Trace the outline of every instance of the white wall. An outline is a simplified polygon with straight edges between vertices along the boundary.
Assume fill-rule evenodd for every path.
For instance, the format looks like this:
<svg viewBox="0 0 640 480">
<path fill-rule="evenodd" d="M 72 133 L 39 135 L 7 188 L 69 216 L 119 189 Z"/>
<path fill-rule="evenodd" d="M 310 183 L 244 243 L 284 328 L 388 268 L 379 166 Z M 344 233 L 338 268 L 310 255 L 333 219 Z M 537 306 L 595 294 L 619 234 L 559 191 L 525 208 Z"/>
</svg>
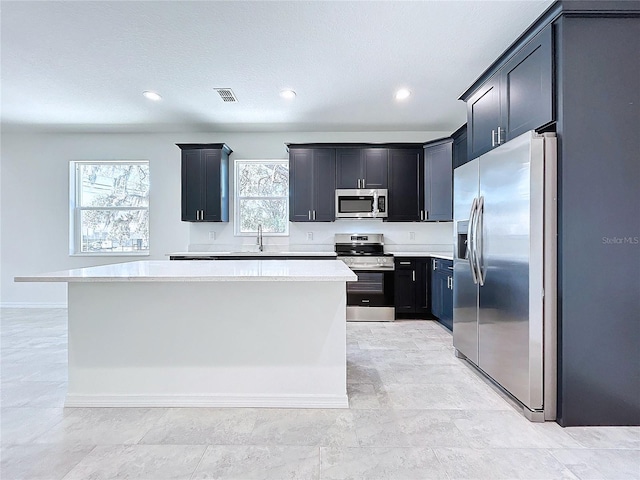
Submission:
<svg viewBox="0 0 640 480">
<path fill-rule="evenodd" d="M 15 276 L 135 260 L 140 257 L 70 257 L 69 252 L 69 208 L 68 173 L 70 160 L 115 159 L 148 159 L 150 163 L 151 190 L 150 197 L 150 256 L 146 259 L 164 259 L 166 253 L 191 249 L 220 249 L 228 245 L 252 244 L 253 238 L 233 236 L 233 224 L 189 224 L 180 221 L 180 152 L 174 143 L 227 143 L 234 151 L 230 159 L 288 158 L 284 143 L 339 142 L 422 142 L 448 135 L 449 132 L 300 132 L 258 133 L 237 133 L 112 134 L 3 133 L 1 146 L 0 207 L 0 266 L 1 270 L 0 301 L 3 306 L 35 304 L 48 305 L 66 305 L 66 284 L 24 283 L 12 282 Z M 338 221 L 334 223 L 312 224 L 290 224 L 290 238 L 266 238 L 267 248 L 279 244 L 308 246 L 310 250 L 331 248 L 334 233 L 366 230 L 385 233 L 387 244 L 437 244 L 451 244 L 451 223 L 433 224 Z M 210 231 L 216 231 L 216 241 L 209 240 Z M 409 231 L 415 232 L 415 241 L 409 241 Z M 313 232 L 313 241 L 307 241 L 307 232 Z"/>
</svg>

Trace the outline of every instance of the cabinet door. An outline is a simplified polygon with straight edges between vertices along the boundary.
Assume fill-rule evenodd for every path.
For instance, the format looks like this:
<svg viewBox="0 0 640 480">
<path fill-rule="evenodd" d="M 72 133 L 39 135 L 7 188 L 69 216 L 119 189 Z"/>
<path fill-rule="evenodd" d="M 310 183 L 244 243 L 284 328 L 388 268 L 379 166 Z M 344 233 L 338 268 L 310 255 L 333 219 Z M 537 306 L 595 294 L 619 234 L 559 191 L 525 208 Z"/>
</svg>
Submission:
<svg viewBox="0 0 640 480">
<path fill-rule="evenodd" d="M 428 314 L 430 307 L 430 297 L 429 293 L 430 283 L 430 261 L 427 257 L 422 259 L 416 260 L 416 303 L 415 301 L 416 308 L 416 313 L 423 314 Z"/>
<path fill-rule="evenodd" d="M 424 176 L 425 220 L 442 221 L 452 221 L 453 217 L 452 204 L 453 200 L 452 191 L 453 176 L 452 165 L 452 142 L 425 147 L 425 174 Z"/>
<path fill-rule="evenodd" d="M 419 150 L 389 149 L 388 207 L 389 211 L 388 221 L 398 221 L 409 222 L 422 220 L 420 214 L 423 202 L 421 177 L 422 152 Z"/>
<path fill-rule="evenodd" d="M 442 282 L 444 289 L 442 295 L 442 303 L 440 320 L 442 324 L 446 326 L 450 330 L 454 329 L 453 328 L 453 278 L 451 274 L 443 274 Z"/>
<path fill-rule="evenodd" d="M 361 150 L 362 166 L 362 175 L 365 182 L 364 188 L 372 188 L 376 189 L 383 188 L 387 188 L 388 182 L 388 149 L 382 148 L 366 148 Z"/>
<path fill-rule="evenodd" d="M 474 159 L 492 149 L 492 132 L 497 130 L 498 126 L 505 127 L 500 125 L 501 116 L 500 103 L 500 75 L 498 73 L 490 79 L 476 92 L 467 100 L 468 150 L 468 155 L 469 159 Z"/>
<path fill-rule="evenodd" d="M 415 287 L 415 271 L 412 267 L 405 269 L 396 269 L 394 273 L 394 299 L 395 311 L 398 313 L 415 313 L 416 290 Z"/>
<path fill-rule="evenodd" d="M 442 314 L 442 284 L 440 280 L 440 276 L 439 272 L 435 267 L 436 259 L 432 259 L 431 262 L 430 274 L 431 284 L 431 312 L 434 317 L 440 318 Z"/>
<path fill-rule="evenodd" d="M 354 148 L 348 148 L 344 149 L 336 149 L 336 188 L 347 189 L 355 189 L 360 187 L 359 180 L 363 179 L 363 175 L 361 167 L 361 150 Z"/>
<path fill-rule="evenodd" d="M 290 192 L 289 203 L 289 219 L 293 222 L 306 222 L 311 221 L 311 212 L 313 209 L 314 192 L 313 185 L 313 170 L 314 172 L 313 151 L 310 149 L 291 149 L 289 155 L 289 173 L 290 183 L 289 188 Z"/>
<path fill-rule="evenodd" d="M 501 83 L 501 103 L 503 110 L 503 125 L 506 129 L 506 140 L 512 139 L 527 131 L 541 127 L 553 120 L 552 67 L 552 26 L 550 25 L 539 33 L 527 44 L 501 69 L 502 74 Z"/>
<path fill-rule="evenodd" d="M 201 162 L 203 175 L 203 216 L 201 219 L 205 221 L 221 221 L 222 201 L 221 194 L 222 190 L 221 175 L 221 150 L 215 150 L 205 149 L 201 151 Z"/>
<path fill-rule="evenodd" d="M 458 134 L 453 136 L 453 151 L 452 155 L 453 159 L 453 169 L 454 169 L 468 162 L 467 154 L 468 156 L 467 145 L 467 131 L 466 126 L 463 129 L 459 130 Z"/>
<path fill-rule="evenodd" d="M 313 171 L 314 203 L 313 207 L 314 215 L 312 215 L 312 220 L 327 222 L 335 220 L 335 210 L 336 158 L 334 149 L 318 149 L 313 151 L 313 161 L 314 167 Z"/>
<path fill-rule="evenodd" d="M 181 217 L 183 221 L 190 221 L 194 222 L 199 220 L 199 213 L 202 208 L 202 185 L 201 150 L 183 150 L 181 155 L 182 207 Z"/>
</svg>

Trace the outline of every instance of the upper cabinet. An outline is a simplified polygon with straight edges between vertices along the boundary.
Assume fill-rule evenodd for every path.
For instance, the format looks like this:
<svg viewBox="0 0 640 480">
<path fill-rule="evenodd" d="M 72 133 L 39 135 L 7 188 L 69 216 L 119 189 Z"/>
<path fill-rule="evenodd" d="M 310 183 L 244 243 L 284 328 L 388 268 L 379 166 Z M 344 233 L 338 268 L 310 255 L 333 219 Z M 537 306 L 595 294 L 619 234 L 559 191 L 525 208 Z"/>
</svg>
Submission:
<svg viewBox="0 0 640 480">
<path fill-rule="evenodd" d="M 453 217 L 452 206 L 452 190 L 453 176 L 452 151 L 453 139 L 447 137 L 447 139 L 436 141 L 429 143 L 424 146 L 424 208 L 421 214 L 422 220 L 427 221 L 452 221 Z"/>
<path fill-rule="evenodd" d="M 422 180 L 422 168 L 423 152 L 421 148 L 407 149 L 393 149 L 389 151 L 389 171 L 388 184 L 389 206 L 388 221 L 395 221 L 412 222 L 422 220 L 423 189 Z"/>
<path fill-rule="evenodd" d="M 553 68 L 552 45 L 552 26 L 548 25 L 518 50 L 490 77 L 483 83 L 473 90 L 460 97 L 467 102 L 468 146 L 468 158 L 473 159 L 499 145 L 529 130 L 540 128 L 554 120 L 552 81 Z"/>
<path fill-rule="evenodd" d="M 452 148 L 453 148 L 452 156 L 453 158 L 453 169 L 454 169 L 468 162 L 467 139 L 467 125 L 465 124 L 452 134 L 453 144 Z"/>
<path fill-rule="evenodd" d="M 336 152 L 337 163 L 336 174 L 336 188 L 347 189 L 360 189 L 369 188 L 374 189 L 387 188 L 388 182 L 388 150 L 385 148 L 338 148 Z"/>
<path fill-rule="evenodd" d="M 176 144 L 181 150 L 181 168 L 182 204 L 181 215 L 182 221 L 199 222 L 227 222 L 229 207 L 229 190 L 228 186 L 229 170 L 229 156 L 233 151 L 225 144 Z"/>
<path fill-rule="evenodd" d="M 335 220 L 335 191 L 336 151 L 332 148 L 290 148 L 289 153 L 289 201 L 290 205 L 289 210 L 290 222 L 327 222 Z"/>
</svg>

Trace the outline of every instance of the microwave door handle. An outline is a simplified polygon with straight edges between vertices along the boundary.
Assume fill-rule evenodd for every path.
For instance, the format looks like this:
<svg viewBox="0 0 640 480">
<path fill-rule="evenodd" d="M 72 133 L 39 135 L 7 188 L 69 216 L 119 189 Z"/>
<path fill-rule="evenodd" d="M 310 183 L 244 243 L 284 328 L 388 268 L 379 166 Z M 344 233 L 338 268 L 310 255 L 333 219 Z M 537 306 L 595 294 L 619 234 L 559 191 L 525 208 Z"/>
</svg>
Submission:
<svg viewBox="0 0 640 480">
<path fill-rule="evenodd" d="M 377 216 L 379 212 L 378 205 L 378 193 L 379 192 L 375 191 L 373 193 L 373 216 L 375 217 Z"/>
</svg>

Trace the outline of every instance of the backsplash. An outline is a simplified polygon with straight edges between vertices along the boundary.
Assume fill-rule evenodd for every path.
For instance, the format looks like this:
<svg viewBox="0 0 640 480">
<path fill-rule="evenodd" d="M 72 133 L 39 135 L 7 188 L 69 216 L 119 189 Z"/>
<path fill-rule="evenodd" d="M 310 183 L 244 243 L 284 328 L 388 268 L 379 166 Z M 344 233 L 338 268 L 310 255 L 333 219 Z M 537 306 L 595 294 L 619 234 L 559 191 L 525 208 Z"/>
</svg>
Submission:
<svg viewBox="0 0 640 480">
<path fill-rule="evenodd" d="M 418 251 L 451 252 L 453 242 L 453 222 L 413 223 L 397 223 L 371 219 L 363 220 L 342 220 L 324 223 L 289 223 L 289 236 L 272 237 L 265 236 L 263 242 L 266 250 L 280 251 L 284 250 L 299 251 L 334 251 L 334 233 L 384 233 L 386 246 L 398 251 Z M 233 223 L 195 223 L 190 225 L 190 240 L 188 251 L 224 251 L 247 250 L 256 245 L 256 236 L 234 236 Z"/>
</svg>

